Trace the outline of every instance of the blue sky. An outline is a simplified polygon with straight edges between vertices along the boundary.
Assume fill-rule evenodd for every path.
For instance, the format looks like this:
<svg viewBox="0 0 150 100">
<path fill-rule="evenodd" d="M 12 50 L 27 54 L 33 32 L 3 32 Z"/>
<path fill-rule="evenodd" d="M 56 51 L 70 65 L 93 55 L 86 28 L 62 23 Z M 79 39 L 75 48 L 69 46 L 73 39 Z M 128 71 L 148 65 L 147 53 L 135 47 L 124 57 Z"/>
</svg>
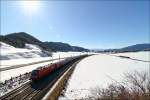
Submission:
<svg viewBox="0 0 150 100">
<path fill-rule="evenodd" d="M 66 0 L 62 1 L 51 1 L 42 1 L 38 2 L 38 6 L 36 10 L 25 9 L 29 11 L 28 12 L 22 7 L 21 2 L 17 1 L 1 1 L 1 34 L 4 35 L 9 33 L 18 32 L 26 32 L 30 34 L 43 41 L 52 41 L 63 42 L 68 43 L 72 45 L 81 46 L 87 48 L 98 48 L 102 49 L 111 48 L 118 48 L 134 44 L 143 43 L 148 43 L 149 39 L 148 37 L 150 33 L 149 24 L 150 20 L 149 19 L 150 16 L 149 11 L 150 8 L 149 1 L 147 0 L 142 1 L 138 0 L 137 1 L 133 0 L 129 1 L 129 0 L 124 1 L 122 0 L 112 0 L 114 1 L 106 0 L 107 1 L 99 0 L 101 1 L 96 0 L 70 1 Z"/>
</svg>

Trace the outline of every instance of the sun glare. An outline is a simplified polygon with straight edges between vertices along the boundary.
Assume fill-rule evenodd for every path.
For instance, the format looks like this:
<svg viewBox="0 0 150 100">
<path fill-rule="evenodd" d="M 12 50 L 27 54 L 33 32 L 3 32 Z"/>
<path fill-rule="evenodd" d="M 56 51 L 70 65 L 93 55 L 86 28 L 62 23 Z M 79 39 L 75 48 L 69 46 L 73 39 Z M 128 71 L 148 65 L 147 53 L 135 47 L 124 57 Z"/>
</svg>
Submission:
<svg viewBox="0 0 150 100">
<path fill-rule="evenodd" d="M 20 1 L 21 6 L 26 14 L 29 15 L 31 15 L 37 13 L 39 10 L 40 5 L 40 1 L 36 1 L 38 0 L 34 1 L 30 0 L 31 1 L 28 0 L 26 1 Z"/>
</svg>

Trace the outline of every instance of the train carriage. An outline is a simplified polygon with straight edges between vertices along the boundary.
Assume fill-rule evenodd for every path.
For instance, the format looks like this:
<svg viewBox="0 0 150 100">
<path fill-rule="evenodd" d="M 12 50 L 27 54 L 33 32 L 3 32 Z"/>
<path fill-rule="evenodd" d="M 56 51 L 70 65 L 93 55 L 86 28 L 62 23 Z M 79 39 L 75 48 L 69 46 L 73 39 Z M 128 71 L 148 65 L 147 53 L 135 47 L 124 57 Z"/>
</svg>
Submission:
<svg viewBox="0 0 150 100">
<path fill-rule="evenodd" d="M 80 56 L 75 56 L 77 57 L 70 57 L 64 60 L 62 60 L 58 62 L 53 64 L 49 64 L 43 67 L 38 68 L 34 70 L 31 72 L 31 77 L 29 78 L 33 81 L 35 81 L 41 79 L 43 77 L 44 77 L 52 72 L 60 67 L 61 67 L 66 64 L 72 60 L 73 60 L 79 57 Z"/>
<path fill-rule="evenodd" d="M 42 78 L 43 77 L 51 73 L 51 72 L 64 65 L 65 62 L 66 64 L 66 61 L 64 60 L 61 61 L 53 64 L 46 65 L 48 66 L 41 67 L 36 69 L 31 72 L 31 78 L 29 78 L 33 81 L 35 81 Z"/>
</svg>

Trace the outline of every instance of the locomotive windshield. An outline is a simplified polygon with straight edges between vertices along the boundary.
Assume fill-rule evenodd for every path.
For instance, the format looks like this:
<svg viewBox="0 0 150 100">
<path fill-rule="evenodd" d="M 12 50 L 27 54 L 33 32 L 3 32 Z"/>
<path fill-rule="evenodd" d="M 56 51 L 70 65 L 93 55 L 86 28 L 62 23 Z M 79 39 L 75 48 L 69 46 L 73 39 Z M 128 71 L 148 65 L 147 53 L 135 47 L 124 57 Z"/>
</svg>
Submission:
<svg viewBox="0 0 150 100">
<path fill-rule="evenodd" d="M 37 74 L 37 70 L 33 70 L 31 74 L 31 76 L 36 76 Z"/>
</svg>

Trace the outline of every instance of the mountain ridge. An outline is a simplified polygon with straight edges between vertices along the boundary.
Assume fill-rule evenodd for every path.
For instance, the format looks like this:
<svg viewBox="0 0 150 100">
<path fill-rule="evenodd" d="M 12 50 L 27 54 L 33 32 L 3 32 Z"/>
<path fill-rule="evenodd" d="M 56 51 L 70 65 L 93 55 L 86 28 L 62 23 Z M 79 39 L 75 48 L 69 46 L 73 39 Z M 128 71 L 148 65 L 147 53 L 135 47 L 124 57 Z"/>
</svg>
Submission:
<svg viewBox="0 0 150 100">
<path fill-rule="evenodd" d="M 26 43 L 30 44 L 34 44 L 39 46 L 43 49 L 47 51 L 65 51 L 63 52 L 72 51 L 89 51 L 89 50 L 82 47 L 75 46 L 71 46 L 70 44 L 59 42 L 43 42 L 39 40 L 31 35 L 25 32 L 19 32 L 17 33 L 12 33 L 5 35 L 0 35 L 0 41 L 4 42 L 15 47 L 22 48 L 24 48 Z"/>
<path fill-rule="evenodd" d="M 130 52 L 143 51 L 150 51 L 150 43 L 143 43 L 139 44 L 131 45 L 129 46 L 117 49 L 105 49 L 104 52 Z"/>
</svg>

